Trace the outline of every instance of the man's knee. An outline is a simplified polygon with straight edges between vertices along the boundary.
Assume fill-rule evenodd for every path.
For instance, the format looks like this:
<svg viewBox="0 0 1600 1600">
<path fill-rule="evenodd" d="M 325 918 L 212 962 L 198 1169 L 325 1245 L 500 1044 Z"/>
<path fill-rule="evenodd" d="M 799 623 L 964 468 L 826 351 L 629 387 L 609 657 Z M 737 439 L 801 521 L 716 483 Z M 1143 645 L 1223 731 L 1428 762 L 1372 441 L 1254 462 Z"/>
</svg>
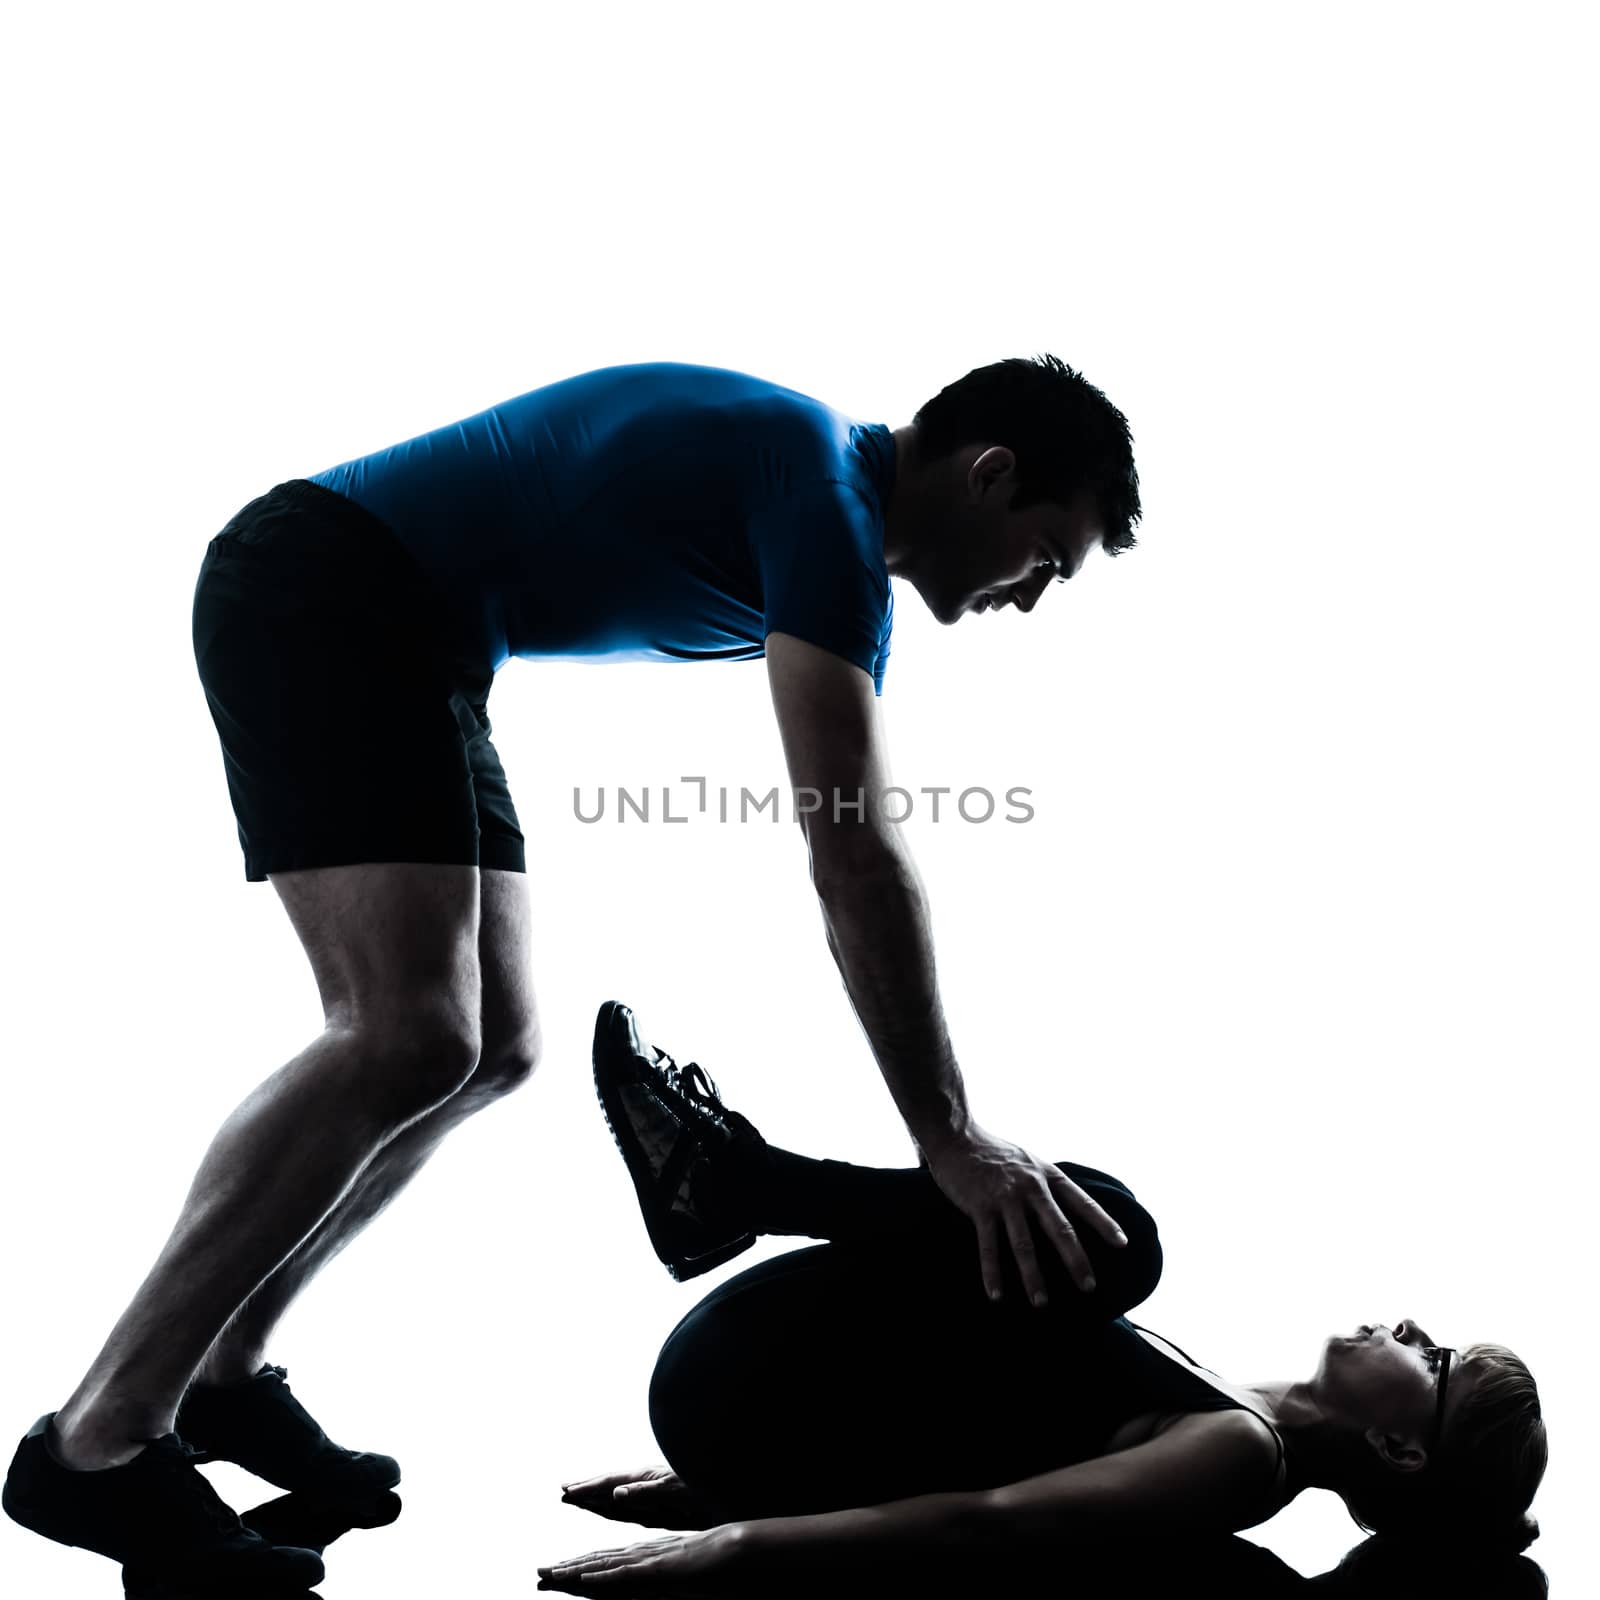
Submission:
<svg viewBox="0 0 1600 1600">
<path fill-rule="evenodd" d="M 542 1058 L 542 1037 L 536 1021 L 530 1021 L 509 1034 L 486 1034 L 481 1055 L 473 1072 L 460 1091 L 486 1103 L 504 1096 L 528 1083 Z"/>
<path fill-rule="evenodd" d="M 388 1010 L 381 1022 L 358 1027 L 357 1070 L 361 1076 L 363 1097 L 383 1122 L 401 1126 L 455 1095 L 474 1075 L 480 1063 L 482 1039 L 475 1021 L 450 1004 L 421 1001 Z"/>
</svg>

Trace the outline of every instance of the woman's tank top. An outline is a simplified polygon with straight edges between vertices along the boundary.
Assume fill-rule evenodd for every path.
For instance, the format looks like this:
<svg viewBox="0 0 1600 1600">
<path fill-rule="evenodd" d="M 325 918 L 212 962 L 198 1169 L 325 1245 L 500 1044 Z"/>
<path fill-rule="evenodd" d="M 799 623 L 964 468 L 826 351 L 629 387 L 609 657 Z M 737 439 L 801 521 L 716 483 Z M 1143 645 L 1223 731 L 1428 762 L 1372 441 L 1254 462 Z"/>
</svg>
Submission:
<svg viewBox="0 0 1600 1600">
<path fill-rule="evenodd" d="M 1105 1426 L 1100 1446 L 1124 1423 L 1139 1415 L 1186 1413 L 1239 1409 L 1249 1410 L 1269 1426 L 1277 1447 L 1279 1473 L 1285 1465 L 1282 1437 L 1268 1415 L 1216 1386 L 1222 1381 L 1165 1338 L 1121 1316 L 1105 1327 L 1103 1344 L 1095 1353 L 1095 1379 L 1103 1399 L 1095 1409 L 1095 1426 Z M 1147 1334 L 1166 1347 L 1165 1351 L 1150 1342 Z"/>
</svg>

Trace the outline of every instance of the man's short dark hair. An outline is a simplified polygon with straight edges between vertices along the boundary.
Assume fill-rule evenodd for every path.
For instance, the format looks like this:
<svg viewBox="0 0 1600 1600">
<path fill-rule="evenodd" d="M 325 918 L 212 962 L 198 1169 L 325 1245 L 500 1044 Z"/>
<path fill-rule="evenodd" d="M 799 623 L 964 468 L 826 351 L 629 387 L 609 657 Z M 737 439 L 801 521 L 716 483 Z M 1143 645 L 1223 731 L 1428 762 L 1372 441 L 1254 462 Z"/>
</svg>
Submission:
<svg viewBox="0 0 1600 1600">
<path fill-rule="evenodd" d="M 924 463 L 939 461 L 967 444 L 1002 444 L 1014 453 L 1017 485 L 1010 508 L 1015 511 L 1046 502 L 1065 506 L 1080 488 L 1092 492 L 1104 523 L 1103 547 L 1112 555 L 1135 544 L 1132 528 L 1142 515 L 1128 420 L 1105 395 L 1057 357 L 1047 354 L 1030 359 L 1012 358 L 971 371 L 924 404 L 913 417 L 917 457 Z"/>
</svg>

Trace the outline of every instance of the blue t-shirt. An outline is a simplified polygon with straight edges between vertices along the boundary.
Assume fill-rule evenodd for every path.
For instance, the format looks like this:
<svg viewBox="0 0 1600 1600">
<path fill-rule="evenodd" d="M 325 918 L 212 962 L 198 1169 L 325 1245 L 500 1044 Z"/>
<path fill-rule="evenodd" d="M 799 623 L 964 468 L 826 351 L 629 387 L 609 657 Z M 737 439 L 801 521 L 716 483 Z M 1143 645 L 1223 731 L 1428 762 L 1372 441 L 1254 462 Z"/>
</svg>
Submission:
<svg viewBox="0 0 1600 1600">
<path fill-rule="evenodd" d="M 856 422 L 814 399 L 742 373 L 699 365 L 651 363 L 610 367 L 558 381 L 416 438 L 312 475 L 313 481 L 353 499 L 385 522 L 454 612 L 479 663 L 496 671 L 511 656 L 614 660 L 745 660 L 761 658 L 770 631 L 792 634 L 861 666 L 881 696 L 894 606 L 883 551 L 884 512 L 895 480 L 894 435 L 885 425 Z"/>
</svg>

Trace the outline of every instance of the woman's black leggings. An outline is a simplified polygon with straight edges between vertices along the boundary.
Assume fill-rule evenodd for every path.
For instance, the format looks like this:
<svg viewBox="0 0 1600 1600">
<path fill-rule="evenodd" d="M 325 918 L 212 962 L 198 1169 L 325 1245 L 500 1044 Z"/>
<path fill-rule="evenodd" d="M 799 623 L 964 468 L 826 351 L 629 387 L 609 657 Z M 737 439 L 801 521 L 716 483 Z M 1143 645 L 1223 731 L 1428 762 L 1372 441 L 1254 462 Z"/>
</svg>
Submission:
<svg viewBox="0 0 1600 1600">
<path fill-rule="evenodd" d="M 1035 1244 L 1050 1296 L 1043 1309 L 1028 1303 L 1009 1255 L 1004 1299 L 991 1303 L 983 1290 L 974 1229 L 922 1168 L 888 1170 L 817 1161 L 765 1145 L 738 1187 L 750 1222 L 760 1233 L 800 1235 L 832 1241 L 765 1261 L 716 1287 L 681 1320 L 661 1349 L 650 1384 L 650 1420 L 663 1454 L 682 1478 L 739 1517 L 794 1514 L 856 1506 L 927 1492 L 995 1486 L 1060 1465 L 1067 1432 L 1093 1426 L 1082 1377 L 1096 1331 L 1152 1293 L 1163 1259 L 1154 1222 L 1123 1183 L 1096 1169 L 1061 1162 L 1061 1169 L 1117 1219 L 1130 1241 L 1119 1249 L 1078 1228 L 1097 1280 L 1093 1294 L 1080 1293 L 1055 1254 L 1036 1234 Z"/>
</svg>

